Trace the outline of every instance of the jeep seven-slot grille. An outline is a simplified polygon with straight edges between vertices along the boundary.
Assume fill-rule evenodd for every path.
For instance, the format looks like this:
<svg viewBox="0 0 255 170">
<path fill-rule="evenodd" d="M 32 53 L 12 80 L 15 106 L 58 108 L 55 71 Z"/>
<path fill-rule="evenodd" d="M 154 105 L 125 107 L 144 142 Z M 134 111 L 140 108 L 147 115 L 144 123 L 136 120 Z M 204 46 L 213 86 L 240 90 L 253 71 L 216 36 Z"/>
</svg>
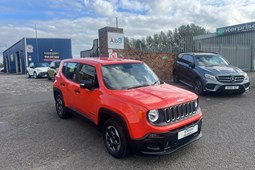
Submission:
<svg viewBox="0 0 255 170">
<path fill-rule="evenodd" d="M 198 101 L 193 101 L 191 102 L 185 103 L 178 105 L 173 106 L 163 109 L 163 111 L 165 115 L 166 123 L 172 123 L 185 119 L 194 115 L 195 113 L 196 115 L 197 108 L 195 107 L 195 103 Z M 198 106 L 198 103 L 197 104 Z"/>
<path fill-rule="evenodd" d="M 217 78 L 219 82 L 226 83 L 238 83 L 243 82 L 244 78 L 244 76 L 242 75 L 238 75 L 234 76 L 218 76 Z"/>
</svg>

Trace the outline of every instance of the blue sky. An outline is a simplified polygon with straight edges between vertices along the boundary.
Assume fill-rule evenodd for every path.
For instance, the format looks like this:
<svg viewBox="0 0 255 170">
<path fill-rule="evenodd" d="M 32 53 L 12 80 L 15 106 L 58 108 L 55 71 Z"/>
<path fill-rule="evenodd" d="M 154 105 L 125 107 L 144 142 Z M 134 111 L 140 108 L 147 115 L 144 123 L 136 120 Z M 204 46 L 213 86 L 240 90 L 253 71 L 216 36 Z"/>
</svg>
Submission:
<svg viewBox="0 0 255 170">
<path fill-rule="evenodd" d="M 124 35 L 130 38 L 139 38 L 143 37 L 164 31 L 172 30 L 184 24 L 188 24 L 193 23 L 204 27 L 214 33 L 216 28 L 226 26 L 255 21 L 255 1 L 253 0 L 161 0 L 71 0 L 0 0 L 0 58 L 2 58 L 2 51 L 24 37 L 35 37 L 34 28 L 36 23 L 38 31 L 38 37 L 46 37 L 72 38 L 72 49 L 74 57 L 79 57 L 80 50 L 90 49 L 92 45 L 92 41 L 98 37 L 98 29 L 107 26 L 115 26 L 115 18 L 118 17 L 119 27 L 124 28 Z"/>
</svg>

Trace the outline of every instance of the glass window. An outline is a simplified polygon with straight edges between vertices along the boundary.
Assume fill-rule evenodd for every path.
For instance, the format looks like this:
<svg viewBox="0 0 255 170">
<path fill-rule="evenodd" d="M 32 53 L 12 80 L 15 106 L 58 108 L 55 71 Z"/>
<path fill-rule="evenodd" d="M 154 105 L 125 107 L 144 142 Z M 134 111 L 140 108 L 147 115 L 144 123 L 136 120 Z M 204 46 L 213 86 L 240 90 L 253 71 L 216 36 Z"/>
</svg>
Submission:
<svg viewBox="0 0 255 170">
<path fill-rule="evenodd" d="M 117 64 L 102 66 L 102 71 L 103 79 L 105 86 L 109 89 L 117 90 L 124 89 L 129 89 L 136 88 L 158 84 L 160 83 L 159 79 L 147 65 L 142 63 L 130 63 L 126 64 Z"/>
<path fill-rule="evenodd" d="M 54 62 L 51 62 L 50 65 L 50 67 L 55 67 Z"/>
<path fill-rule="evenodd" d="M 34 62 L 30 63 L 29 67 L 34 67 L 34 63 L 32 63 Z"/>
<path fill-rule="evenodd" d="M 182 61 L 186 63 L 186 62 L 188 59 L 188 55 L 184 55 L 182 58 Z"/>
<path fill-rule="evenodd" d="M 58 68 L 59 68 L 60 64 L 60 61 L 55 61 L 54 64 L 55 62 L 55 67 Z"/>
<path fill-rule="evenodd" d="M 181 59 L 182 62 L 187 64 L 194 63 L 194 61 L 193 56 L 189 55 L 184 55 Z"/>
<path fill-rule="evenodd" d="M 37 67 L 49 67 L 49 64 L 47 63 L 35 63 L 34 66 Z"/>
<path fill-rule="evenodd" d="M 194 63 L 194 61 L 193 56 L 189 55 L 188 56 L 187 61 L 190 63 Z"/>
<path fill-rule="evenodd" d="M 72 81 L 76 81 L 76 72 L 78 64 L 76 63 L 64 63 L 64 65 L 62 69 L 62 73 L 64 74 L 66 78 Z"/>
<path fill-rule="evenodd" d="M 96 88 L 97 86 L 98 88 L 98 82 L 96 74 L 96 68 L 92 66 L 85 64 L 81 64 L 78 76 L 78 81 L 80 84 L 85 83 L 87 82 L 85 81 L 89 81 L 87 80 L 94 82 Z"/>
<path fill-rule="evenodd" d="M 218 55 L 198 55 L 194 58 L 196 59 L 196 64 L 200 66 L 210 67 L 211 66 L 224 66 L 229 65 L 227 61 L 225 59 Z"/>
</svg>

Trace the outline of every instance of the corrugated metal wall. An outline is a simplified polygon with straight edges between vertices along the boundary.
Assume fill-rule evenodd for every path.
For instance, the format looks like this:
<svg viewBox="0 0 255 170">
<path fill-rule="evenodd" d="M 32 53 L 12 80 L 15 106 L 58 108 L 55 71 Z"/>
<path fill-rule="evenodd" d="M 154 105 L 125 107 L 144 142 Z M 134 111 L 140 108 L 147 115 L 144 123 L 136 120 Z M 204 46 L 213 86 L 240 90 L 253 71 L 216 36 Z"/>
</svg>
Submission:
<svg viewBox="0 0 255 170">
<path fill-rule="evenodd" d="M 24 38 L 19 41 L 3 52 L 3 56 L 4 66 L 5 67 L 7 72 L 12 73 L 21 73 L 26 74 L 26 67 L 32 62 L 46 62 L 50 63 L 50 61 L 44 61 L 44 52 L 48 52 L 51 48 L 54 52 L 55 51 L 60 53 L 60 59 L 63 59 L 72 58 L 71 43 L 71 39 L 55 38 L 39 38 L 37 39 L 38 47 L 38 53 L 37 50 L 36 39 L 34 38 Z M 28 53 L 25 49 L 26 45 L 31 45 L 34 49 Z M 26 56 L 32 60 L 28 61 L 28 65 L 26 65 L 26 60 L 27 60 Z M 19 58 L 20 62 L 17 62 Z M 18 65 L 20 66 L 19 68 L 18 70 Z"/>
<path fill-rule="evenodd" d="M 236 66 L 246 71 L 249 71 L 254 70 L 254 66 L 255 60 L 254 62 L 255 38 L 255 33 L 254 31 L 252 32 L 247 32 L 243 33 L 224 36 L 217 36 L 209 38 L 203 39 L 196 39 L 194 40 L 195 44 L 195 50 L 198 51 L 203 51 L 214 52 L 218 53 L 227 59 L 231 64 Z"/>
</svg>

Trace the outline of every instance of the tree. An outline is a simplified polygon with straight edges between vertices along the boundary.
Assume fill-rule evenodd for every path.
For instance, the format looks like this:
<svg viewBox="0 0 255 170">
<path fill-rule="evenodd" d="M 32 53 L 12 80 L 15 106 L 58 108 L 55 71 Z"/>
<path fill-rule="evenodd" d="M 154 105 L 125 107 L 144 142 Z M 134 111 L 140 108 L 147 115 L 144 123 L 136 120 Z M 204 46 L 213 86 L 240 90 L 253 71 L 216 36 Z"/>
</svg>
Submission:
<svg viewBox="0 0 255 170">
<path fill-rule="evenodd" d="M 191 24 L 189 25 L 183 25 L 178 28 L 178 32 L 182 37 L 189 36 L 193 36 L 205 34 L 206 32 L 205 28 L 198 26 L 194 25 L 196 24 Z"/>
<path fill-rule="evenodd" d="M 130 47 L 140 50 L 158 51 L 163 52 L 163 51 L 170 52 L 174 52 L 189 51 L 193 50 L 193 36 L 209 33 L 203 27 L 193 24 L 187 25 L 183 25 L 177 28 L 175 28 L 173 32 L 170 30 L 166 33 L 165 34 L 162 30 L 159 34 L 155 34 L 152 36 L 147 36 L 144 40 L 144 38 L 140 40 L 138 38 L 137 40 L 133 39 L 130 42 Z"/>
</svg>

